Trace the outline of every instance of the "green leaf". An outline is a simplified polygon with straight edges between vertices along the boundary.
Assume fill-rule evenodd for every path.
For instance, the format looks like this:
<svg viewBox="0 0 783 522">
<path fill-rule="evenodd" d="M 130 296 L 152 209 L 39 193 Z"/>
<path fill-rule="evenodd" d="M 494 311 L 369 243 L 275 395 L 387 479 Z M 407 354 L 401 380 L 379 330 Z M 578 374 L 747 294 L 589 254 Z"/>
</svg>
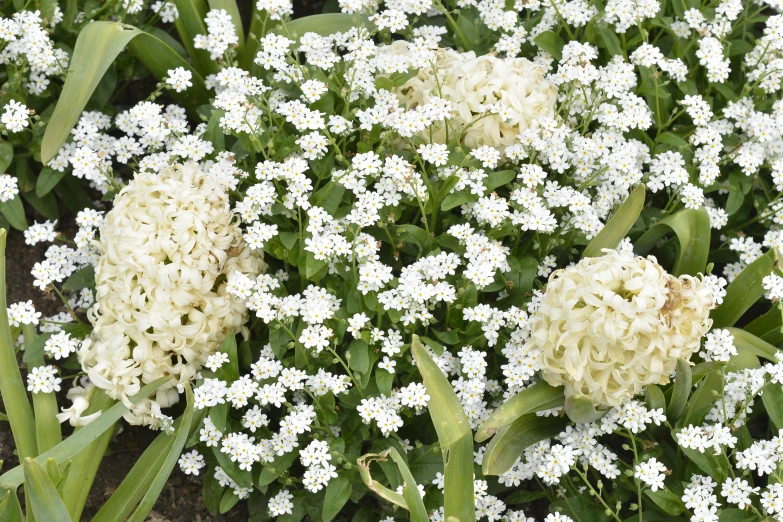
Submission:
<svg viewBox="0 0 783 522">
<path fill-rule="evenodd" d="M 234 493 L 232 489 L 227 489 L 223 494 L 220 501 L 219 508 L 219 513 L 223 514 L 227 512 L 231 509 L 237 504 L 239 500 L 238 496 Z"/>
<path fill-rule="evenodd" d="M 215 61 L 211 60 L 209 52 L 203 49 L 196 49 L 194 45 L 194 39 L 196 35 L 206 35 L 207 31 L 205 23 L 205 18 L 208 12 L 208 7 L 205 0 L 173 0 L 179 15 L 174 24 L 187 53 L 195 67 L 204 75 L 208 75 L 217 71 L 217 65 Z"/>
<path fill-rule="evenodd" d="M 765 292 L 762 284 L 763 278 L 771 274 L 779 262 L 776 249 L 771 249 L 766 253 L 758 258 L 744 269 L 727 288 L 722 304 L 711 312 L 711 317 L 713 321 L 713 328 L 722 328 L 733 326 L 744 314 L 754 304 L 763 296 Z"/>
<path fill-rule="evenodd" d="M 769 382 L 764 387 L 761 396 L 766 411 L 770 420 L 778 431 L 783 429 L 783 387 L 778 383 Z"/>
<path fill-rule="evenodd" d="M 339 513 L 349 498 L 351 493 L 351 482 L 342 474 L 338 474 L 338 476 L 330 480 L 326 488 L 322 510 L 322 516 L 323 522 L 331 522 Z"/>
<path fill-rule="evenodd" d="M 102 78 L 119 53 L 127 47 L 149 70 L 159 78 L 164 77 L 171 68 L 183 67 L 191 72 L 193 86 L 182 93 L 171 92 L 171 95 L 187 107 L 193 108 L 208 98 L 203 79 L 182 57 L 162 41 L 150 34 L 131 26 L 113 22 L 97 21 L 87 24 L 81 31 L 77 39 L 63 90 L 45 132 L 41 148 L 41 161 L 46 165 L 56 156 L 80 117 L 83 110 Z"/>
<path fill-rule="evenodd" d="M 219 351 L 228 355 L 228 362 L 225 363 L 217 370 L 216 375 L 221 380 L 231 383 L 239 379 L 240 375 L 237 351 L 236 335 L 232 332 L 229 331 Z"/>
<path fill-rule="evenodd" d="M 645 493 L 654 503 L 669 515 L 676 516 L 682 513 L 686 508 L 680 497 L 676 495 L 668 489 L 656 491 L 647 490 Z"/>
<path fill-rule="evenodd" d="M 443 200 L 441 204 L 441 210 L 447 211 L 467 203 L 472 203 L 477 201 L 480 197 L 468 191 L 464 190 L 462 191 L 454 192 L 447 195 Z"/>
<path fill-rule="evenodd" d="M 741 329 L 730 327 L 726 329 L 732 334 L 734 340 L 734 344 L 739 352 L 748 351 L 759 357 L 766 359 L 773 362 L 777 361 L 778 356 L 781 352 L 778 348 L 763 340 Z"/>
<path fill-rule="evenodd" d="M 648 409 L 666 409 L 666 402 L 665 397 L 659 386 L 653 384 L 646 386 L 645 391 L 645 401 L 647 405 Z"/>
<path fill-rule="evenodd" d="M 368 16 L 364 15 L 341 13 L 328 13 L 302 17 L 288 22 L 284 26 L 277 26 L 271 31 L 297 41 L 307 33 L 312 32 L 322 36 L 329 36 L 338 32 L 345 32 L 360 26 L 367 27 L 371 27 Z"/>
<path fill-rule="evenodd" d="M 523 390 L 506 401 L 485 421 L 474 437 L 477 442 L 482 442 L 493 436 L 503 428 L 511 424 L 517 419 L 525 414 L 562 406 L 564 402 L 563 388 L 554 388 L 544 381 L 539 382 Z"/>
<path fill-rule="evenodd" d="M 5 250 L 7 235 L 6 229 L 0 229 L 0 393 L 9 421 L 11 430 L 18 454 L 23 459 L 37 455 L 37 449 L 33 411 L 29 402 L 25 385 L 20 372 L 13 344 L 7 312 L 6 291 L 6 259 Z M 5 486 L 0 476 L 0 487 L 11 488 L 15 489 L 21 481 L 22 472 L 20 467 L 19 472 L 19 482 Z"/>
<path fill-rule="evenodd" d="M 606 48 L 612 56 L 616 55 L 625 56 L 625 51 L 619 39 L 612 29 L 607 26 L 597 28 Z"/>
<path fill-rule="evenodd" d="M 15 490 L 5 490 L 5 497 L 0 502 L 0 522 L 24 522 L 24 518 L 18 498 Z"/>
<path fill-rule="evenodd" d="M 534 38 L 534 42 L 538 47 L 551 55 L 558 60 L 562 57 L 562 50 L 565 44 L 565 42 L 555 33 L 551 31 L 545 31 Z"/>
<path fill-rule="evenodd" d="M 521 417 L 510 425 L 503 428 L 498 433 L 489 443 L 483 456 L 482 465 L 482 471 L 484 475 L 499 475 L 509 470 L 526 448 L 540 441 L 555 436 L 565 428 L 566 424 L 565 419 L 558 417 L 539 417 L 532 413 Z"/>
<path fill-rule="evenodd" d="M 475 522 L 475 514 L 473 480 L 473 448 L 472 433 L 467 417 L 457 396 L 446 377 L 424 348 L 415 334 L 412 339 L 411 350 L 422 377 L 430 399 L 428 407 L 442 449 L 444 461 L 444 519 L 453 517 L 462 522 Z"/>
<path fill-rule="evenodd" d="M 63 289 L 74 292 L 86 288 L 93 287 L 95 283 L 95 271 L 93 266 L 87 266 L 75 272 L 67 279 L 63 285 Z"/>
<path fill-rule="evenodd" d="M 679 447 L 683 453 L 696 465 L 719 483 L 723 482 L 727 476 L 729 467 L 729 463 L 725 454 L 715 455 L 710 450 L 702 453 L 696 450 Z M 675 434 L 682 430 L 673 430 L 672 436 L 676 442 L 677 439 Z"/>
<path fill-rule="evenodd" d="M 13 160 L 14 156 L 14 150 L 13 146 L 10 142 L 6 141 L 0 141 L 0 174 L 5 173 L 8 168 L 11 164 Z"/>
<path fill-rule="evenodd" d="M 44 167 L 39 174 L 36 186 L 36 196 L 42 197 L 49 193 L 59 182 L 65 174 L 65 171 L 60 172 L 49 167 Z"/>
<path fill-rule="evenodd" d="M 40 464 L 28 457 L 23 464 L 25 484 L 25 490 L 29 497 L 28 499 L 32 513 L 37 520 L 48 521 L 68 522 L 72 520 L 54 484 Z"/>
<path fill-rule="evenodd" d="M 602 229 L 590 242 L 584 251 L 582 257 L 597 257 L 603 255 L 602 249 L 615 249 L 625 237 L 638 218 L 644 205 L 646 188 L 644 184 L 639 184 L 629 195 L 612 217 L 605 225 Z"/>
<path fill-rule="evenodd" d="M 502 171 L 492 172 L 482 181 L 488 194 L 489 193 L 499 187 L 505 186 L 517 177 L 517 172 L 510 170 L 506 170 Z"/>
<path fill-rule="evenodd" d="M 93 522 L 120 522 L 124 521 L 141 499 L 154 478 L 161 468 L 174 441 L 175 437 L 167 433 L 160 433 L 137 460 L 133 467 L 116 490 L 93 517 Z M 178 419 L 175 425 L 181 425 L 181 419 Z"/>
<path fill-rule="evenodd" d="M 54 334 L 50 332 L 46 332 L 35 338 L 29 345 L 25 345 L 25 349 L 23 357 L 23 362 L 30 364 L 35 360 L 44 356 L 45 350 L 44 350 L 46 341 Z"/>
<path fill-rule="evenodd" d="M 193 394 L 189 384 L 185 383 L 185 388 L 187 399 L 187 406 L 181 418 L 180 424 L 173 436 L 174 439 L 163 463 L 132 517 L 129 518 L 128 522 L 143 522 L 153 507 L 163 489 L 168 478 L 176 464 L 187 440 L 189 434 L 194 413 L 194 407 Z"/>
<path fill-rule="evenodd" d="M 0 212 L 7 220 L 10 225 L 14 228 L 21 231 L 26 230 L 28 226 L 22 202 L 18 193 L 13 199 L 4 202 L 0 202 Z"/>
<path fill-rule="evenodd" d="M 638 255 L 646 255 L 669 230 L 674 232 L 679 242 L 679 250 L 673 271 L 676 276 L 685 274 L 694 275 L 705 272 L 709 251 L 711 232 L 709 218 L 706 209 L 703 207 L 698 210 L 684 209 L 660 221 L 641 236 L 633 248 Z"/>
<path fill-rule="evenodd" d="M 362 339 L 356 339 L 350 344 L 348 355 L 348 363 L 351 369 L 363 374 L 369 370 L 370 363 L 369 358 L 369 346 L 367 342 Z"/>
<path fill-rule="evenodd" d="M 45 464 L 48 459 L 53 458 L 60 464 L 74 456 L 91 442 L 99 437 L 127 412 L 129 408 L 119 401 L 104 411 L 101 415 L 86 426 L 81 428 L 68 437 L 55 447 L 33 459 L 40 464 Z M 0 478 L 0 488 L 15 488 L 24 481 L 24 475 L 22 466 L 18 466 L 3 474 Z M 131 404 L 137 404 L 146 398 L 171 379 L 171 377 L 163 377 L 142 387 L 139 393 L 129 398 Z"/>
<path fill-rule="evenodd" d="M 574 394 L 565 398 L 564 406 L 566 414 L 571 420 L 577 423 L 591 423 L 601 418 L 608 413 L 608 410 L 597 410 L 595 406 L 587 396 L 580 394 Z"/>
<path fill-rule="evenodd" d="M 676 424 L 679 427 L 691 424 L 699 425 L 706 414 L 716 399 L 716 395 L 712 392 L 717 392 L 721 390 L 723 386 L 723 376 L 721 371 L 717 370 L 706 375 L 696 390 L 691 396 L 687 403 L 683 414 L 678 420 Z"/>
<path fill-rule="evenodd" d="M 674 384 L 670 401 L 666 414 L 668 418 L 675 421 L 679 419 L 685 409 L 686 404 L 692 388 L 692 377 L 691 368 L 687 361 L 683 359 L 678 359 L 676 367 L 676 372 Z"/>
<path fill-rule="evenodd" d="M 409 509 L 411 516 L 411 522 L 427 522 L 429 518 L 416 482 L 406 463 L 402 458 L 396 448 L 391 447 L 388 451 L 393 460 L 397 465 L 403 480 L 403 496 Z"/>
</svg>

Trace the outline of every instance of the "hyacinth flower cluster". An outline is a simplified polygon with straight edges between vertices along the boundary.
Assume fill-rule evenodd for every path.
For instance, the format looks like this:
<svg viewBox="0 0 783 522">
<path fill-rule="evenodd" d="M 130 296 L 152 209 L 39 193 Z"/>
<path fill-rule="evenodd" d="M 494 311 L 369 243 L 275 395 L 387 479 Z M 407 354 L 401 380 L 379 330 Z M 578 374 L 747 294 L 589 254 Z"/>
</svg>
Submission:
<svg viewBox="0 0 783 522">
<path fill-rule="evenodd" d="M 244 501 L 261 519 L 448 520 L 560 521 L 598 519 L 758 520 L 781 517 L 783 492 L 776 480 L 781 365 L 774 346 L 780 343 L 782 280 L 777 261 L 781 214 L 781 6 L 775 2 L 558 1 L 544 2 L 337 0 L 341 23 L 328 29 L 292 22 L 293 5 L 281 0 L 255 2 L 248 39 L 238 9 L 201 9 L 189 35 L 176 2 L 118 2 L 110 15 L 138 25 L 175 23 L 184 58 L 159 71 L 155 89 L 111 110 L 85 108 L 53 147 L 45 147 L 48 177 L 84 180 L 113 205 L 104 212 L 82 210 L 74 240 L 56 234 L 54 216 L 26 228 L 26 244 L 54 243 L 32 272 L 37 288 L 62 295 L 66 312 L 44 319 L 27 302 L 8 308 L 13 328 L 39 326 L 42 358 L 28 368 L 27 386 L 36 397 L 62 388 L 57 365 L 73 364 L 87 375 L 74 381 L 59 419 L 86 428 L 102 417 L 94 408 L 104 395 L 123 404 L 127 421 L 178 434 L 187 418 L 194 419 L 177 453 L 181 472 L 204 478 L 207 508 L 217 513 Z M 26 105 L 7 103 L 1 120 L 11 135 L 40 125 Z M 453 407 L 475 441 L 460 445 L 460 456 L 438 420 Z M 25 193 L 24 179 L 5 174 L 0 189 L 5 204 Z M 170 376 L 153 394 L 137 399 L 140 390 Z M 67 20 L 70 25 L 90 21 L 87 11 Z M 455 481 L 454 461 L 461 462 L 462 481 Z M 9 21 L 0 37 L 18 35 Z M 362 455 L 379 459 L 364 469 Z M 433 360 L 438 378 L 424 370 Z"/>
</svg>

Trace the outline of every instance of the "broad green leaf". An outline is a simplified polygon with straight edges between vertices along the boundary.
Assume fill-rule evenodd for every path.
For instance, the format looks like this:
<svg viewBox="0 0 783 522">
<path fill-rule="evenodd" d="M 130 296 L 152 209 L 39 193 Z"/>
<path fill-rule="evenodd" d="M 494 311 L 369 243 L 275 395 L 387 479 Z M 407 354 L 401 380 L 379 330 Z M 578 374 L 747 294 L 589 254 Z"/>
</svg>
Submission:
<svg viewBox="0 0 783 522">
<path fill-rule="evenodd" d="M 440 443 L 444 461 L 444 518 L 454 517 L 461 522 L 475 522 L 475 515 L 473 480 L 473 448 L 472 433 L 467 417 L 457 396 L 447 378 L 425 349 L 417 336 L 412 337 L 411 350 L 430 398 L 428 408 Z"/>
<path fill-rule="evenodd" d="M 41 465 L 28 457 L 23 463 L 25 487 L 32 513 L 37 520 L 46 521 L 70 522 L 71 518 L 65 505 L 58 492 L 56 487 Z"/>
<path fill-rule="evenodd" d="M 554 388 L 544 381 L 539 382 L 523 390 L 506 401 L 485 421 L 474 437 L 477 442 L 483 442 L 525 414 L 562 406 L 564 402 L 563 388 Z"/>
<path fill-rule="evenodd" d="M 228 362 L 223 364 L 217 371 L 216 374 L 218 378 L 226 382 L 231 383 L 239 379 L 240 376 L 237 349 L 236 335 L 232 332 L 229 331 L 219 351 L 228 355 Z"/>
<path fill-rule="evenodd" d="M 655 385 L 649 385 L 645 387 L 645 401 L 647 405 L 648 409 L 666 409 L 666 402 L 665 397 L 662 391 L 659 386 Z"/>
<path fill-rule="evenodd" d="M 720 370 L 716 370 L 706 375 L 688 401 L 682 416 L 677 421 L 676 425 L 680 427 L 692 424 L 699 425 L 708 411 L 716 400 L 716 396 L 713 392 L 721 390 L 723 386 L 723 376 Z"/>
<path fill-rule="evenodd" d="M 770 382 L 765 385 L 762 392 L 761 397 L 767 414 L 777 430 L 783 429 L 783 389 L 779 383 L 774 383 Z"/>
<path fill-rule="evenodd" d="M 534 42 L 539 48 L 553 56 L 558 60 L 561 58 L 562 52 L 565 43 L 554 31 L 545 31 L 534 38 Z"/>
<path fill-rule="evenodd" d="M 676 516 L 682 513 L 686 508 L 681 498 L 667 489 L 656 491 L 647 490 L 645 493 L 654 503 L 669 515 Z"/>
<path fill-rule="evenodd" d="M 780 331 L 783 329 L 783 312 L 779 306 L 775 306 L 765 314 L 753 320 L 742 329 L 747 332 L 752 334 L 774 345 L 777 345 L 783 342 L 783 332 Z"/>
<path fill-rule="evenodd" d="M 46 393 L 40 392 L 32 395 L 35 424 L 37 451 L 44 452 L 54 447 L 62 441 L 62 433 L 60 423 L 56 416 L 59 412 L 55 393 Z M 38 337 L 35 326 L 31 324 L 26 324 L 21 327 L 24 336 L 25 356 L 31 351 L 31 347 Z M 38 367 L 44 365 L 43 353 L 39 352 L 38 356 L 31 359 L 28 367 Z"/>
<path fill-rule="evenodd" d="M 8 222 L 13 228 L 22 231 L 26 230 L 28 226 L 22 202 L 19 193 L 12 199 L 4 202 L 0 202 L 0 213 Z"/>
<path fill-rule="evenodd" d="M 13 146 L 10 142 L 6 141 L 0 141 L 0 174 L 5 173 L 8 168 L 11 164 L 13 160 L 14 156 L 14 150 Z"/>
<path fill-rule="evenodd" d="M 645 255 L 652 250 L 660 239 L 670 231 L 674 232 L 679 242 L 679 250 L 673 271 L 676 276 L 685 274 L 694 275 L 698 273 L 703 273 L 706 267 L 709 250 L 711 233 L 709 217 L 706 211 L 703 207 L 697 210 L 685 209 L 663 219 L 653 226 L 638 239 L 634 247 L 635 252 L 639 255 Z"/>
<path fill-rule="evenodd" d="M 41 161 L 46 165 L 56 156 L 68 137 L 95 89 L 110 65 L 126 47 L 158 78 L 166 76 L 168 70 L 183 67 L 191 72 L 193 86 L 182 93 L 171 92 L 173 97 L 188 107 L 193 108 L 208 99 L 203 79 L 183 58 L 162 41 L 150 34 L 131 26 L 113 22 L 97 21 L 86 25 L 78 36 L 64 87 L 45 132 L 41 148 Z"/>
<path fill-rule="evenodd" d="M 597 257 L 603 255 L 602 249 L 616 249 L 638 218 L 644 205 L 646 188 L 644 184 L 640 184 L 633 190 L 611 218 L 597 235 L 592 239 L 583 252 L 582 257 Z"/>
<path fill-rule="evenodd" d="M 621 56 L 625 56 L 625 51 L 617 36 L 611 28 L 607 26 L 597 28 L 607 49 L 612 56 L 618 55 Z"/>
<path fill-rule="evenodd" d="M 675 379 L 669 406 L 666 413 L 668 419 L 675 421 L 682 415 L 692 388 L 692 377 L 691 368 L 687 361 L 683 359 L 678 359 L 676 367 L 676 372 Z"/>
<path fill-rule="evenodd" d="M 106 410 L 97 418 L 86 426 L 81 428 L 68 437 L 55 447 L 48 451 L 38 456 L 34 460 L 40 464 L 45 464 L 48 458 L 53 458 L 60 464 L 72 457 L 107 430 L 129 410 L 122 402 L 118 402 Z M 22 466 L 18 466 L 3 474 L 0 478 L 0 488 L 14 488 L 23 482 L 24 478 Z M 169 381 L 171 377 L 164 377 L 146 385 L 135 395 L 129 398 L 130 404 L 137 404 L 154 392 L 162 385 Z"/>
<path fill-rule="evenodd" d="M 609 410 L 598 410 L 588 397 L 580 394 L 575 394 L 565 398 L 564 408 L 567 416 L 573 421 L 577 423 L 590 423 L 602 418 Z"/>
<path fill-rule="evenodd" d="M 371 27 L 368 16 L 363 14 L 331 13 L 326 13 L 302 17 L 295 20 L 289 21 L 283 25 L 279 25 L 274 28 L 272 32 L 285 36 L 298 42 L 299 38 L 310 32 L 315 33 L 321 36 L 329 36 L 338 32 L 345 32 L 357 27 Z"/>
<path fill-rule="evenodd" d="M 723 482 L 727 476 L 729 467 L 729 463 L 725 454 L 715 455 L 710 450 L 703 453 L 696 450 L 680 447 L 684 454 L 703 471 L 719 483 Z M 675 441 L 677 440 L 676 433 L 682 430 L 673 430 L 672 435 Z"/>
<path fill-rule="evenodd" d="M 37 449 L 35 433 L 35 423 L 33 413 L 19 367 L 13 345 L 7 311 L 6 292 L 6 261 L 5 250 L 7 234 L 6 229 L 0 229 L 0 392 L 9 421 L 18 454 L 23 459 L 37 455 Z M 0 487 L 11 488 L 15 489 L 22 481 L 22 471 L 19 467 L 19 481 L 13 484 L 6 485 L 0 476 Z"/>
<path fill-rule="evenodd" d="M 44 167 L 39 174 L 36 186 L 36 196 L 42 197 L 49 193 L 59 182 L 65 174 L 65 172 L 58 171 L 48 167 Z"/>
<path fill-rule="evenodd" d="M 538 417 L 533 413 L 522 416 L 510 425 L 503 428 L 498 433 L 488 444 L 482 460 L 482 471 L 484 475 L 499 475 L 509 470 L 526 448 L 542 440 L 550 438 L 561 432 L 566 426 L 565 419 L 558 417 Z"/>
<path fill-rule="evenodd" d="M 443 200 L 441 204 L 441 210 L 447 211 L 467 203 L 471 203 L 476 201 L 480 197 L 466 190 L 454 192 L 447 195 Z"/>
<path fill-rule="evenodd" d="M 734 338 L 734 344 L 738 351 L 747 350 L 759 357 L 766 359 L 775 363 L 780 352 L 778 348 L 755 336 L 739 328 L 730 327 L 726 329 L 731 333 Z"/>
<path fill-rule="evenodd" d="M 721 305 L 710 313 L 714 328 L 722 328 L 733 326 L 755 302 L 763 296 L 765 292 L 762 283 L 764 277 L 770 275 L 779 262 L 776 249 L 771 249 L 766 253 L 758 258 L 744 269 L 732 282 L 726 289 L 726 294 Z"/>
<path fill-rule="evenodd" d="M 187 406 L 181 418 L 181 422 L 174 435 L 174 439 L 169 448 L 165 459 L 162 465 L 136 510 L 127 522 L 143 522 L 153 507 L 163 489 L 168 478 L 175 466 L 183 449 L 189 435 L 194 413 L 194 407 L 193 394 L 189 384 L 186 383 L 185 388 L 187 399 Z"/>
<path fill-rule="evenodd" d="M 83 288 L 94 287 L 95 279 L 95 272 L 94 267 L 88 266 L 75 272 L 67 279 L 63 285 L 63 289 L 74 292 L 83 289 Z"/>
<path fill-rule="evenodd" d="M 487 192 L 488 193 L 499 187 L 505 186 L 517 177 L 517 172 L 510 170 L 505 170 L 503 171 L 493 172 L 486 177 L 482 182 L 484 185 Z"/>
<path fill-rule="evenodd" d="M 233 491 L 233 489 L 228 489 L 224 491 L 220 501 L 218 513 L 223 514 L 230 510 L 238 503 L 239 499 L 237 495 Z"/>
<path fill-rule="evenodd" d="M 331 522 L 339 513 L 349 498 L 351 493 L 351 483 L 344 475 L 338 474 L 337 478 L 332 478 L 329 482 L 326 488 L 322 510 L 322 518 L 323 522 Z"/>
</svg>

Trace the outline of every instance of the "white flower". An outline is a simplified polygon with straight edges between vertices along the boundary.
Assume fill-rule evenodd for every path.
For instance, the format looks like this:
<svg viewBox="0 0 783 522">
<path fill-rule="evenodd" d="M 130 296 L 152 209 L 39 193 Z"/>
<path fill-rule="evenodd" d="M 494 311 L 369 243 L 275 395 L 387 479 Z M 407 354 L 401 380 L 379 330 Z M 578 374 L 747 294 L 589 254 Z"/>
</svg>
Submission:
<svg viewBox="0 0 783 522">
<path fill-rule="evenodd" d="M 714 298 L 708 285 L 700 278 L 688 276 L 675 277 L 668 274 L 651 258 L 635 257 L 631 254 L 605 250 L 605 256 L 584 259 L 574 266 L 554 272 L 538 309 L 531 319 L 531 341 L 527 346 L 541 351 L 540 362 L 544 379 L 553 386 L 565 386 L 566 396 L 583 394 L 600 406 L 618 406 L 641 391 L 646 384 L 667 384 L 679 358 L 688 359 L 699 347 L 701 338 L 710 328 L 709 310 L 714 307 Z"/>
<path fill-rule="evenodd" d="M 449 135 L 467 129 L 464 141 L 469 148 L 476 148 L 485 145 L 501 149 L 516 143 L 517 135 L 526 129 L 533 120 L 543 116 L 552 117 L 557 97 L 557 88 L 552 83 L 544 78 L 545 68 L 524 58 L 501 58 L 491 55 L 476 56 L 473 51 L 462 53 L 451 50 L 440 49 L 434 75 L 432 66 L 420 67 L 418 75 L 396 90 L 398 97 L 408 108 L 425 105 L 441 97 L 450 102 L 452 110 L 448 121 L 451 131 Z M 385 48 L 381 48 L 380 52 L 405 54 L 411 52 L 406 47 L 410 45 L 402 40 Z M 434 127 L 433 143 L 446 143 L 446 125 L 440 124 Z M 501 106 L 503 110 L 491 111 L 492 106 Z M 429 141 L 429 130 L 421 134 Z"/>
<path fill-rule="evenodd" d="M 264 263 L 251 255 L 241 239 L 241 232 L 229 207 L 227 189 L 218 178 L 200 171 L 195 163 L 170 167 L 157 174 L 141 173 L 127 185 L 117 197 L 102 226 L 98 246 L 101 256 L 96 269 L 96 304 L 88 313 L 93 326 L 92 342 L 78 350 L 79 360 L 92 382 L 112 397 L 132 406 L 127 398 L 137 393 L 142 385 L 164 376 L 176 378 L 159 388 L 154 398 L 139 403 L 124 417 L 133 424 L 152 424 L 160 409 L 179 401 L 175 386 L 193 378 L 228 335 L 232 335 L 244 324 L 246 305 L 227 294 L 225 277 L 236 271 L 256 275 Z"/>
</svg>

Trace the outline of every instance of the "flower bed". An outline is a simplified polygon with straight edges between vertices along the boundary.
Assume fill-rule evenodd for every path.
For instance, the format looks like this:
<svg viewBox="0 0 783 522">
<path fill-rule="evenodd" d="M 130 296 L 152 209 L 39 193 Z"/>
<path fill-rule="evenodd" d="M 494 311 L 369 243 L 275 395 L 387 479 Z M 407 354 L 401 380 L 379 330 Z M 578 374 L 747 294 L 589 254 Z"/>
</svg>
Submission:
<svg viewBox="0 0 783 522">
<path fill-rule="evenodd" d="M 25 512 L 43 520 L 79 520 L 101 459 L 121 421 L 161 431 L 92 520 L 145 520 L 173 469 L 203 478 L 203 502 L 211 513 L 228 513 L 242 501 L 251 520 L 445 521 L 776 520 L 783 516 L 779 466 L 783 395 L 781 247 L 783 19 L 780 2 L 619 0 L 328 2 L 324 14 L 294 19 L 292 3 L 258 0 L 248 14 L 240 1 L 69 2 L 66 9 L 42 0 L 38 6 L 4 6 L 0 20 L 0 62 L 5 68 L 0 151 L 0 224 L 23 231 L 26 244 L 52 243 L 32 272 L 37 289 L 62 297 L 63 312 L 44 318 L 29 301 L 0 306 L 0 389 L 21 464 L 0 476 L 0 513 L 19 521 L 23 511 L 14 491 L 23 484 Z M 56 232 L 61 207 L 70 206 L 76 230 Z M 63 438 L 60 422 L 74 426 L 73 434 Z"/>
</svg>

